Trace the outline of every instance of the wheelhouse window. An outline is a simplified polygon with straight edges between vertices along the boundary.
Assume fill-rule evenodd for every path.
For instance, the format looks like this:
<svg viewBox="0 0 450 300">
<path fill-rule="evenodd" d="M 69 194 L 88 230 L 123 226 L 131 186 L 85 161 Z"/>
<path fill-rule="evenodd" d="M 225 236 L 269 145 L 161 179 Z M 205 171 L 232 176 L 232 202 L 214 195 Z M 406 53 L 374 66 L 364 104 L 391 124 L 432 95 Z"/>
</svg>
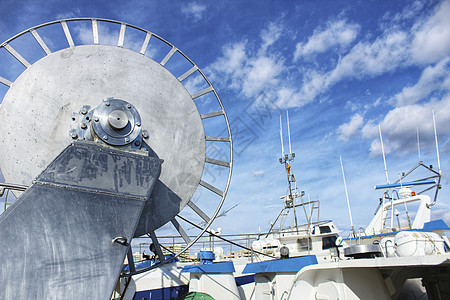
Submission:
<svg viewBox="0 0 450 300">
<path fill-rule="evenodd" d="M 331 231 L 330 227 L 328 226 L 320 226 L 319 229 L 321 234 L 326 233 L 330 233 Z"/>
<path fill-rule="evenodd" d="M 322 240 L 322 249 L 325 250 L 336 246 L 335 242 L 336 242 L 337 237 L 336 236 L 333 236 L 329 237 L 324 237 Z"/>
<path fill-rule="evenodd" d="M 298 251 L 307 251 L 312 250 L 312 241 L 310 237 L 308 238 L 297 239 L 297 243 Z"/>
</svg>

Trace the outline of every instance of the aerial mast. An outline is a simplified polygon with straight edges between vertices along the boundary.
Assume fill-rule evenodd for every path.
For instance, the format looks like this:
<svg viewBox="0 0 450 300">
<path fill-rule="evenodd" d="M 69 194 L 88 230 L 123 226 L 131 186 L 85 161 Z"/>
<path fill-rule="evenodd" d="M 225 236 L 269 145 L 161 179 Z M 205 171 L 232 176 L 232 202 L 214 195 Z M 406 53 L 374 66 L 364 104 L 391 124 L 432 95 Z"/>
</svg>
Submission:
<svg viewBox="0 0 450 300">
<path fill-rule="evenodd" d="M 349 214 L 351 226 L 352 235 L 355 236 L 354 224 L 353 223 L 352 216 L 349 199 L 347 187 L 344 171 L 342 159 L 342 156 L 340 156 L 340 161 L 342 173 L 344 184 L 346 197 Z"/>
<path fill-rule="evenodd" d="M 420 142 L 419 135 L 419 131 L 418 127 L 416 127 L 417 133 L 417 140 L 418 152 L 419 162 L 421 162 L 420 149 Z"/>
<path fill-rule="evenodd" d="M 287 111 L 286 116 L 288 133 L 289 149 L 289 153 L 285 153 L 283 141 L 282 119 L 280 113 L 280 137 L 282 149 L 282 155 L 279 159 L 280 164 L 283 164 L 286 172 L 288 183 L 288 189 L 285 195 L 280 197 L 280 199 L 284 199 L 284 206 L 274 222 L 271 225 L 266 237 L 271 233 L 275 225 L 279 222 L 280 232 L 283 228 L 283 225 L 291 209 L 293 210 L 293 226 L 297 232 L 299 230 L 296 212 L 296 207 L 302 206 L 303 208 L 308 225 L 312 225 L 312 219 L 313 211 L 319 208 L 318 204 L 319 200 L 310 200 L 306 202 L 303 201 L 304 191 L 299 191 L 298 184 L 292 169 L 291 164 L 295 157 L 295 153 L 292 150 L 290 132 L 290 126 L 289 115 Z M 310 212 L 307 211 L 306 206 L 307 204 L 312 205 Z M 295 202 L 296 197 L 301 199 L 301 203 L 297 204 Z"/>
<path fill-rule="evenodd" d="M 437 133 L 436 124 L 435 116 L 434 105 L 432 108 L 433 120 L 434 132 L 436 148 L 437 155 L 438 167 L 439 173 L 441 176 L 441 170 L 440 161 L 439 150 L 437 137 Z"/>
<path fill-rule="evenodd" d="M 282 124 L 281 113 L 280 115 L 280 135 L 281 141 L 282 153 L 282 157 L 283 159 L 285 155 L 284 152 L 284 144 L 283 139 Z"/>
<path fill-rule="evenodd" d="M 385 172 L 385 173 L 387 184 L 389 184 L 389 180 L 388 176 L 387 167 L 386 161 L 384 148 L 382 136 L 381 130 L 381 126 L 379 124 L 378 129 L 379 127 L 379 132 L 381 145 L 382 153 L 384 162 Z"/>
</svg>

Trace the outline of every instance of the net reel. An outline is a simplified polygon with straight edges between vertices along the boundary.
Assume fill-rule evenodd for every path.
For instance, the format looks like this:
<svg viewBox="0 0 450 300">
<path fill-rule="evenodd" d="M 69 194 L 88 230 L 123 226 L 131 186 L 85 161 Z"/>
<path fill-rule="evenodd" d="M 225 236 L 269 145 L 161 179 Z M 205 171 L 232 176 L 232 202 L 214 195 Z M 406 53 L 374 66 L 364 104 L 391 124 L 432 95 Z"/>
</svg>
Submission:
<svg viewBox="0 0 450 300">
<path fill-rule="evenodd" d="M 26 68 L 16 77 L 8 73 L 8 69 L 0 69 L 0 83 L 8 88 L 0 107 L 0 168 L 5 179 L 4 187 L 30 187 L 21 195 L 15 191 L 18 200 L 0 218 L 2 229 L 2 240 L 12 239 L 15 225 L 29 235 L 33 234 L 32 225 L 12 215 L 25 216 L 29 219 L 47 219 L 71 208 L 72 214 L 50 221 L 45 229 L 46 239 L 62 241 L 69 230 L 78 232 L 71 238 L 80 243 L 90 239 L 103 246 L 91 251 L 86 268 L 100 268 L 99 251 L 110 251 L 116 258 L 109 273 L 113 278 L 105 278 L 103 284 L 95 283 L 101 298 L 112 291 L 111 282 L 115 283 L 121 271 L 121 266 L 132 238 L 147 234 L 151 236 L 157 252 L 163 254 L 155 230 L 170 222 L 185 240 L 185 247 L 175 255 L 180 256 L 207 230 L 219 212 L 228 190 L 232 167 L 232 143 L 230 127 L 224 108 L 214 88 L 200 69 L 178 48 L 151 32 L 129 24 L 105 19 L 79 18 L 55 21 L 28 29 L 2 43 L 0 48 L 13 62 Z M 39 285 L 48 287 L 48 293 L 63 298 L 70 294 L 70 288 L 48 283 L 51 278 L 68 278 L 76 273 L 61 274 L 64 267 L 41 278 L 42 282 L 33 282 L 35 274 L 26 274 L 27 281 L 0 291 L 26 297 L 34 293 Z M 178 221 L 178 214 L 187 206 L 206 223 L 204 229 L 192 240 Z M 63 267 L 75 259 L 60 249 L 67 246 L 63 243 L 56 248 L 49 245 L 41 245 L 42 257 L 41 265 L 52 263 Z M 215 212 L 209 215 L 191 199 L 198 188 L 209 190 L 215 195 Z M 224 186 L 215 186 L 204 179 L 204 165 L 219 166 L 226 169 L 228 176 Z M 93 226 L 105 225 L 102 235 L 95 235 L 92 228 L 69 229 L 60 223 L 77 221 L 77 214 L 83 215 L 81 219 Z M 0 254 L 13 265 L 2 264 L 2 269 L 20 270 L 25 265 L 5 246 L 0 246 Z M 228 147 L 227 160 L 207 156 L 207 143 L 219 143 Z M 120 27 L 115 45 L 102 44 L 102 25 Z M 225 129 L 223 136 L 206 136 L 205 120 L 216 119 Z M 82 282 L 70 283 L 78 290 L 89 291 L 98 276 L 88 272 Z M 152 51 L 151 40 L 156 40 L 166 46 L 167 51 L 159 61 L 149 57 Z M 90 42 L 78 45 L 76 33 L 88 26 L 92 34 Z M 199 112 L 198 104 L 208 97 L 214 99 L 216 109 Z M 44 34 L 57 31 L 67 45 L 53 50 L 53 35 Z M 105 194 L 117 200 L 116 207 L 108 213 L 112 221 L 104 219 L 101 212 L 112 206 Z M 23 275 L 12 270 L 11 275 L 2 285 L 13 282 Z M 28 46 L 18 49 L 27 40 L 42 50 L 43 56 Z M 127 228 L 127 234 L 111 233 L 111 226 Z M 71 197 L 84 203 L 85 207 L 79 207 L 69 201 Z M 56 261 L 51 249 L 64 252 Z M 184 62 L 168 68 L 174 57 Z M 196 76 L 202 80 L 201 85 L 191 83 L 199 80 L 189 80 Z M 145 270 L 135 270 L 122 275 L 128 276 Z M 127 44 L 127 31 L 134 43 Z M 40 196 L 41 205 L 32 204 Z M 83 252 L 76 256 L 83 261 Z M 52 209 L 46 208 L 46 204 L 53 204 Z M 78 238 L 86 233 L 89 238 Z M 213 168 L 210 172 L 223 172 Z M 163 258 L 159 265 L 166 263 Z"/>
</svg>

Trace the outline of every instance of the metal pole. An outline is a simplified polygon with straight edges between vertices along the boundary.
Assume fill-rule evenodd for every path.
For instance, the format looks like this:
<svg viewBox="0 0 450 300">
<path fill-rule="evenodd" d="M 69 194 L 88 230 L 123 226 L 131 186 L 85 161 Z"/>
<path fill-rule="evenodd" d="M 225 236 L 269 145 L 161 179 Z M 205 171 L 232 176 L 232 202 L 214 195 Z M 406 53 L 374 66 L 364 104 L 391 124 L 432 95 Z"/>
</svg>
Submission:
<svg viewBox="0 0 450 300">
<path fill-rule="evenodd" d="M 417 131 L 417 140 L 418 152 L 419 162 L 421 161 L 420 150 L 420 142 L 419 135 L 419 131 L 418 127 L 416 127 Z"/>
<path fill-rule="evenodd" d="M 284 160 L 284 148 L 283 139 L 282 126 L 281 113 L 280 115 L 280 136 L 281 140 L 282 152 L 282 157 Z"/>
<path fill-rule="evenodd" d="M 289 120 L 289 116 L 288 111 L 286 111 L 287 113 L 287 124 L 288 130 L 289 146 L 289 151 L 290 155 L 292 155 L 291 144 L 290 128 Z"/>
<path fill-rule="evenodd" d="M 437 133 L 435 117 L 434 106 L 432 109 L 433 116 L 433 120 L 434 130 L 435 140 L 437 156 L 438 166 L 439 173 L 441 176 L 441 170 L 440 161 L 439 150 L 438 146 Z"/>
<path fill-rule="evenodd" d="M 340 161 L 342 173 L 344 184 L 346 197 L 348 209 L 351 224 L 351 228 L 353 236 L 355 236 L 354 226 L 353 223 L 351 209 L 349 201 L 349 199 L 347 187 L 344 171 L 343 167 L 342 158 L 340 155 Z"/>
<path fill-rule="evenodd" d="M 384 162 L 385 172 L 387 183 L 388 184 L 389 184 L 389 180 L 388 176 L 387 167 L 386 161 L 384 148 L 382 136 L 381 130 L 381 126 L 379 124 L 378 129 L 379 127 L 379 132 L 381 145 L 383 158 Z"/>
</svg>

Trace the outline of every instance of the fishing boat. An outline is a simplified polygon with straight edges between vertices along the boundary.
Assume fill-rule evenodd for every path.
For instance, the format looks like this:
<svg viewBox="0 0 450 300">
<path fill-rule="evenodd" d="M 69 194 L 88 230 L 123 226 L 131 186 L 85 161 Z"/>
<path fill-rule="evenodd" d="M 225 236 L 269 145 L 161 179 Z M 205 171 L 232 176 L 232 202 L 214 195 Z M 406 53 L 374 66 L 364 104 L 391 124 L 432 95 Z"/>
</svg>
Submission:
<svg viewBox="0 0 450 300">
<path fill-rule="evenodd" d="M 425 165 L 420 161 L 415 167 L 405 173 L 394 183 L 375 186 L 375 188 L 384 190 L 373 218 L 366 228 L 361 228 L 356 232 L 353 228 L 348 238 L 337 241 L 341 248 L 339 259 L 326 265 L 322 264 L 312 265 L 298 272 L 292 282 L 288 290 L 288 296 L 292 299 L 308 299 L 309 297 L 323 299 L 403 299 L 446 299 L 450 294 L 449 286 L 450 276 L 450 244 L 446 234 L 450 229 L 442 219 L 431 220 L 431 209 L 436 202 L 440 184 L 441 172 Z M 423 178 L 409 178 L 422 169 L 430 173 Z M 433 200 L 424 192 L 431 192 L 434 196 Z"/>
<path fill-rule="evenodd" d="M 332 221 L 312 222 L 306 226 L 299 226 L 299 231 L 291 229 L 273 232 L 253 242 L 252 249 L 275 256 L 275 259 L 255 252 L 252 258 L 240 258 L 226 259 L 219 257 L 194 264 L 177 262 L 170 265 L 133 278 L 137 290 L 134 299 L 151 299 L 152 296 L 170 299 L 188 291 L 207 293 L 215 299 L 311 299 L 317 296 L 322 299 L 370 299 L 377 294 L 382 299 L 437 299 L 448 294 L 448 287 L 450 260 L 450 244 L 444 232 L 450 230 L 443 220 L 426 221 L 421 228 L 414 227 L 381 233 L 371 236 L 356 236 L 343 240 Z M 411 192 L 409 196 L 405 195 L 401 205 L 408 201 L 407 197 L 418 197 Z M 155 282 L 167 284 L 154 290 Z M 333 243 L 323 242 L 334 236 Z"/>
</svg>

